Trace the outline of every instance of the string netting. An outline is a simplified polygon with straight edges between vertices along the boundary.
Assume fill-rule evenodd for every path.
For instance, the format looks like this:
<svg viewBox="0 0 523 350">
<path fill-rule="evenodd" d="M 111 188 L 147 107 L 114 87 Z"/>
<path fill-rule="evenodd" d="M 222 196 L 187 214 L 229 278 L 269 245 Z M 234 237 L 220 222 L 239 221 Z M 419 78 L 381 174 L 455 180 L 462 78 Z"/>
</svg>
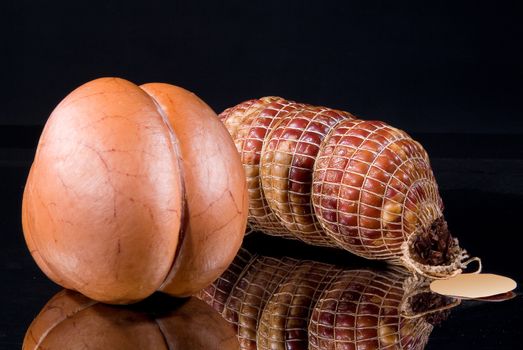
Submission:
<svg viewBox="0 0 523 350">
<path fill-rule="evenodd" d="M 426 287 L 405 270 L 399 268 L 384 270 L 361 269 L 351 270 L 324 263 L 286 258 L 280 259 L 250 255 L 243 250 L 239 264 L 236 259 L 234 266 L 206 290 L 211 291 L 218 301 L 208 297 L 212 294 L 207 292 L 203 300 L 220 312 L 234 327 L 239 337 L 241 349 L 283 349 L 298 348 L 321 349 L 357 349 L 362 348 L 385 349 L 423 349 L 433 328 L 423 313 L 418 317 L 404 317 L 403 312 L 407 308 L 404 304 L 419 286 Z M 239 272 L 238 265 L 243 265 L 243 270 Z M 223 291 L 228 291 L 225 297 Z"/>
<path fill-rule="evenodd" d="M 246 172 L 249 191 L 249 230 L 258 230 L 269 234 L 298 239 L 309 244 L 342 248 L 365 258 L 378 259 L 405 266 L 411 271 L 436 278 L 458 274 L 466 265 L 467 254 L 449 234 L 443 216 L 443 205 L 427 154 L 421 145 L 404 132 L 379 121 L 367 121 L 356 119 L 349 113 L 325 108 L 296 103 L 277 97 L 268 97 L 257 100 L 251 100 L 225 111 L 221 117 L 232 136 L 241 155 Z"/>
<path fill-rule="evenodd" d="M 322 141 L 332 127 L 342 120 L 353 117 L 348 113 L 337 111 L 322 107 L 305 106 L 305 108 L 291 112 L 284 116 L 266 137 L 263 146 L 260 165 L 261 171 L 261 182 L 265 198 L 271 210 L 294 237 L 307 243 L 317 245 L 332 246 L 315 217 L 310 200 L 311 196 L 312 176 L 314 163 Z"/>
<path fill-rule="evenodd" d="M 277 259 L 266 257 L 259 257 L 245 270 L 240 278 L 235 284 L 230 293 L 226 301 L 222 314 L 226 320 L 233 324 L 237 332 L 241 349 L 256 349 L 256 336 L 259 319 L 267 301 L 282 281 L 292 269 L 297 262 L 297 260 L 287 258 Z"/>
<path fill-rule="evenodd" d="M 382 122 L 357 120 L 345 120 L 336 125 L 325 139 L 317 158 L 314 173 L 312 193 L 312 200 L 317 217 L 329 236 L 341 247 L 363 257 L 374 259 L 385 259 L 399 264 L 402 253 L 402 245 L 418 227 L 429 227 L 437 219 L 442 217 L 442 203 L 426 152 L 419 143 L 413 140 L 404 132 Z"/>
<path fill-rule="evenodd" d="M 274 125 L 284 116 L 288 113 L 304 106 L 278 97 L 265 97 L 258 100 L 250 100 L 223 112 L 220 116 L 232 137 L 238 150 L 246 173 L 249 199 L 249 223 L 251 231 L 261 230 L 268 234 L 292 237 L 271 211 L 264 197 L 260 181 L 260 157 L 264 139 Z"/>
<path fill-rule="evenodd" d="M 325 288 L 342 270 L 332 265 L 311 261 L 300 261 L 273 293 L 262 312 L 257 333 L 257 343 L 258 349 L 308 349 L 308 326 L 310 314 L 319 296 Z"/>
<path fill-rule="evenodd" d="M 422 318 L 408 319 L 401 317 L 401 304 L 403 297 L 403 282 L 408 275 L 389 271 L 357 270 L 346 270 L 336 277 L 320 297 L 313 310 L 309 325 L 309 349 L 412 349 L 423 349 L 427 342 L 433 327 Z"/>
<path fill-rule="evenodd" d="M 241 248 L 225 272 L 210 285 L 196 294 L 197 297 L 205 302 L 221 314 L 223 315 L 227 301 L 232 291 L 236 284 L 240 279 L 244 272 L 248 270 L 251 263 L 254 262 L 257 256 L 252 254 L 245 249 Z"/>
</svg>

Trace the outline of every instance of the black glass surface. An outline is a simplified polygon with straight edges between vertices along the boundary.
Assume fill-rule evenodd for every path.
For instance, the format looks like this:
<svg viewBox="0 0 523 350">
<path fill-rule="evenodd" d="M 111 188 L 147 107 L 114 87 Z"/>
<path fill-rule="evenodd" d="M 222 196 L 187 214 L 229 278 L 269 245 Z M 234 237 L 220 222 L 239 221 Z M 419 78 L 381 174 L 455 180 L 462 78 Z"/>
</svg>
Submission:
<svg viewBox="0 0 523 350">
<path fill-rule="evenodd" d="M 520 188 L 523 175 L 521 164 L 515 152 L 512 158 L 499 160 L 483 159 L 478 152 L 475 157 L 463 158 L 450 158 L 434 157 L 432 161 L 446 207 L 445 212 L 451 230 L 460 240 L 461 245 L 472 254 L 483 259 L 484 271 L 507 275 L 521 283 L 522 240 L 519 227 L 522 193 Z M 48 280 L 34 263 L 25 245 L 20 222 L 20 208 L 23 188 L 33 154 L 34 148 L 3 148 L 1 174 L 1 197 L 3 239 L 1 244 L 0 267 L 2 282 L 1 288 L 0 349 L 19 349 L 29 325 L 51 297 L 63 289 Z M 523 303 L 520 292 L 516 289 L 516 298 L 501 302 L 465 301 L 451 310 L 447 318 L 432 330 L 425 349 L 519 349 L 523 323 Z M 311 259 L 325 263 L 354 268 L 383 268 L 384 264 L 363 260 L 341 250 L 313 247 L 297 242 L 284 240 L 260 234 L 252 234 L 245 239 L 244 246 L 254 253 L 275 258 L 286 256 L 298 259 Z"/>
</svg>

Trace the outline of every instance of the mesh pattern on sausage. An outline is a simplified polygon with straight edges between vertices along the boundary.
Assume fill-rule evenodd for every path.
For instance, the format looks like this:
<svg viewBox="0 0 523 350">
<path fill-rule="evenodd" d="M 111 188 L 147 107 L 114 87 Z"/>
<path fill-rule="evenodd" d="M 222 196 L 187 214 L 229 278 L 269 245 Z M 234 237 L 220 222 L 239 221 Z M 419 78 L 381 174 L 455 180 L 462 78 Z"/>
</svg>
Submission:
<svg viewBox="0 0 523 350">
<path fill-rule="evenodd" d="M 205 301 L 219 311 L 236 328 L 242 349 L 399 349 L 422 350 L 426 344 L 432 327 L 425 317 L 406 318 L 401 315 L 408 292 L 412 293 L 410 282 L 420 283 L 418 279 L 414 279 L 403 270 L 372 270 L 368 269 L 348 270 L 331 265 L 312 261 L 302 261 L 286 258 L 253 257 L 236 281 L 229 281 L 229 277 L 219 279 L 213 284 L 220 284 L 225 280 L 234 287 L 223 288 L 231 291 L 225 303 L 224 308 L 220 308 L 223 303 L 207 299 Z"/>
<path fill-rule="evenodd" d="M 253 105 L 260 102 L 256 99 L 252 99 L 243 102 L 237 105 L 228 108 L 218 115 L 218 117 L 224 124 L 227 117 L 232 119 L 230 120 L 235 120 L 238 126 L 241 121 L 242 116 L 246 113 L 244 112 Z M 237 127 L 232 128 L 228 131 L 233 130 Z"/>
<path fill-rule="evenodd" d="M 393 272 L 378 272 L 370 270 L 353 270 L 344 272 L 335 278 L 320 297 L 313 310 L 309 325 L 309 349 L 423 349 L 433 327 L 422 318 L 408 319 L 401 317 L 400 311 L 404 293 L 403 284 L 407 275 Z"/>
<path fill-rule="evenodd" d="M 220 114 L 220 118 L 224 123 L 232 137 L 238 150 L 246 173 L 249 196 L 249 224 L 252 230 L 262 230 L 269 234 L 291 237 L 289 233 L 271 211 L 263 194 L 259 176 L 260 170 L 260 157 L 264 140 L 271 129 L 284 116 L 288 113 L 304 106 L 278 97 L 265 97 L 258 100 L 250 100 L 225 111 Z"/>
<path fill-rule="evenodd" d="M 264 308 L 267 301 L 281 282 L 293 268 L 297 261 L 293 259 L 277 259 L 266 257 L 259 257 L 245 270 L 240 278 L 235 283 L 224 304 L 222 314 L 225 319 L 233 324 L 237 331 L 240 343 L 241 349 L 256 349 L 256 334 L 261 313 Z"/>
<path fill-rule="evenodd" d="M 459 241 L 451 236 L 443 216 L 443 206 L 427 154 L 421 145 L 404 132 L 382 122 L 355 119 L 351 114 L 327 108 L 294 103 L 277 97 L 268 97 L 257 100 L 252 100 L 224 112 L 224 121 L 237 144 L 247 171 L 250 195 L 249 228 L 270 234 L 297 239 L 309 244 L 341 248 L 366 258 L 383 260 L 406 267 L 413 272 L 432 278 L 444 278 L 460 273 L 469 261 L 467 252 L 459 247 Z"/>
<path fill-rule="evenodd" d="M 233 289 L 245 271 L 249 270 L 249 265 L 255 260 L 256 256 L 241 248 L 236 256 L 225 272 L 212 284 L 200 291 L 197 295 L 197 297 L 204 301 L 220 313 L 222 314 L 228 299 Z"/>
<path fill-rule="evenodd" d="M 322 107 L 315 107 L 309 106 L 303 109 L 292 112 L 283 117 L 267 136 L 263 146 L 261 162 L 261 180 L 264 194 L 270 208 L 294 237 L 307 243 L 315 245 L 332 246 L 333 242 L 329 241 L 315 217 L 311 203 L 311 192 L 313 168 L 316 157 L 319 151 L 321 142 L 334 125 L 343 120 L 352 117 L 349 113 L 337 111 Z"/>
<path fill-rule="evenodd" d="M 259 350 L 272 349 L 308 349 L 308 334 L 307 330 L 310 314 L 319 296 L 325 288 L 342 270 L 332 265 L 311 261 L 301 261 L 278 287 L 268 301 L 262 313 L 257 334 L 257 345 Z"/>
<path fill-rule="evenodd" d="M 442 203 L 426 152 L 419 143 L 410 138 L 405 132 L 378 121 L 344 120 L 334 127 L 323 143 L 315 164 L 312 194 L 312 200 L 317 217 L 328 234 L 340 246 L 363 257 L 375 259 L 387 259 L 397 262 L 402 253 L 401 246 L 417 227 L 428 227 L 436 219 L 442 216 Z"/>
</svg>

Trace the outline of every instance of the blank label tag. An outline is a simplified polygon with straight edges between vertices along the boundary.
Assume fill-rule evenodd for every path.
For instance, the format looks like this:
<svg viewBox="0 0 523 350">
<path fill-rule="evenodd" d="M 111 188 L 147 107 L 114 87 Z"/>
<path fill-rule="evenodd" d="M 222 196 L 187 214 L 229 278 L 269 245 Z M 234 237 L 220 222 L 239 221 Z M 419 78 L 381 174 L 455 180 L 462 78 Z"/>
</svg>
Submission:
<svg viewBox="0 0 523 350">
<path fill-rule="evenodd" d="M 436 280 L 430 283 L 430 290 L 439 294 L 450 296 L 468 298 L 483 298 L 509 292 L 516 288 L 517 285 L 515 281 L 507 277 L 493 274 L 461 274 L 452 278 L 441 280 Z"/>
</svg>

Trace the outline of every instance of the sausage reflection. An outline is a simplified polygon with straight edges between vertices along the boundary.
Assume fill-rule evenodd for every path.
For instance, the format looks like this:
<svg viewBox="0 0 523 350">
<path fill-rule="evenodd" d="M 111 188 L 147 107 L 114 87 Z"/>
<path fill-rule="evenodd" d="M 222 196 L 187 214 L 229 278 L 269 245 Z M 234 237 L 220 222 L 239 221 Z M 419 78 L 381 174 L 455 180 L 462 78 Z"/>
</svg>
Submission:
<svg viewBox="0 0 523 350">
<path fill-rule="evenodd" d="M 457 304 L 457 300 L 436 295 L 429 292 L 427 283 L 400 269 L 377 270 L 373 269 L 360 269 L 350 270 L 319 262 L 286 258 L 279 259 L 251 254 L 242 249 L 228 270 L 210 286 L 199 293 L 198 297 L 209 304 L 234 326 L 243 349 L 424 349 L 434 324 L 440 322 L 448 315 L 448 309 Z"/>
<path fill-rule="evenodd" d="M 26 333 L 23 345 L 23 350 L 47 349 L 118 349 L 163 349 L 167 350 L 182 349 L 239 349 L 238 341 L 234 332 L 228 323 L 210 307 L 196 298 L 184 299 L 176 299 L 161 295 L 156 295 L 138 304 L 123 307 L 107 305 L 94 301 L 76 292 L 63 290 L 52 298 L 33 321 Z"/>
</svg>

